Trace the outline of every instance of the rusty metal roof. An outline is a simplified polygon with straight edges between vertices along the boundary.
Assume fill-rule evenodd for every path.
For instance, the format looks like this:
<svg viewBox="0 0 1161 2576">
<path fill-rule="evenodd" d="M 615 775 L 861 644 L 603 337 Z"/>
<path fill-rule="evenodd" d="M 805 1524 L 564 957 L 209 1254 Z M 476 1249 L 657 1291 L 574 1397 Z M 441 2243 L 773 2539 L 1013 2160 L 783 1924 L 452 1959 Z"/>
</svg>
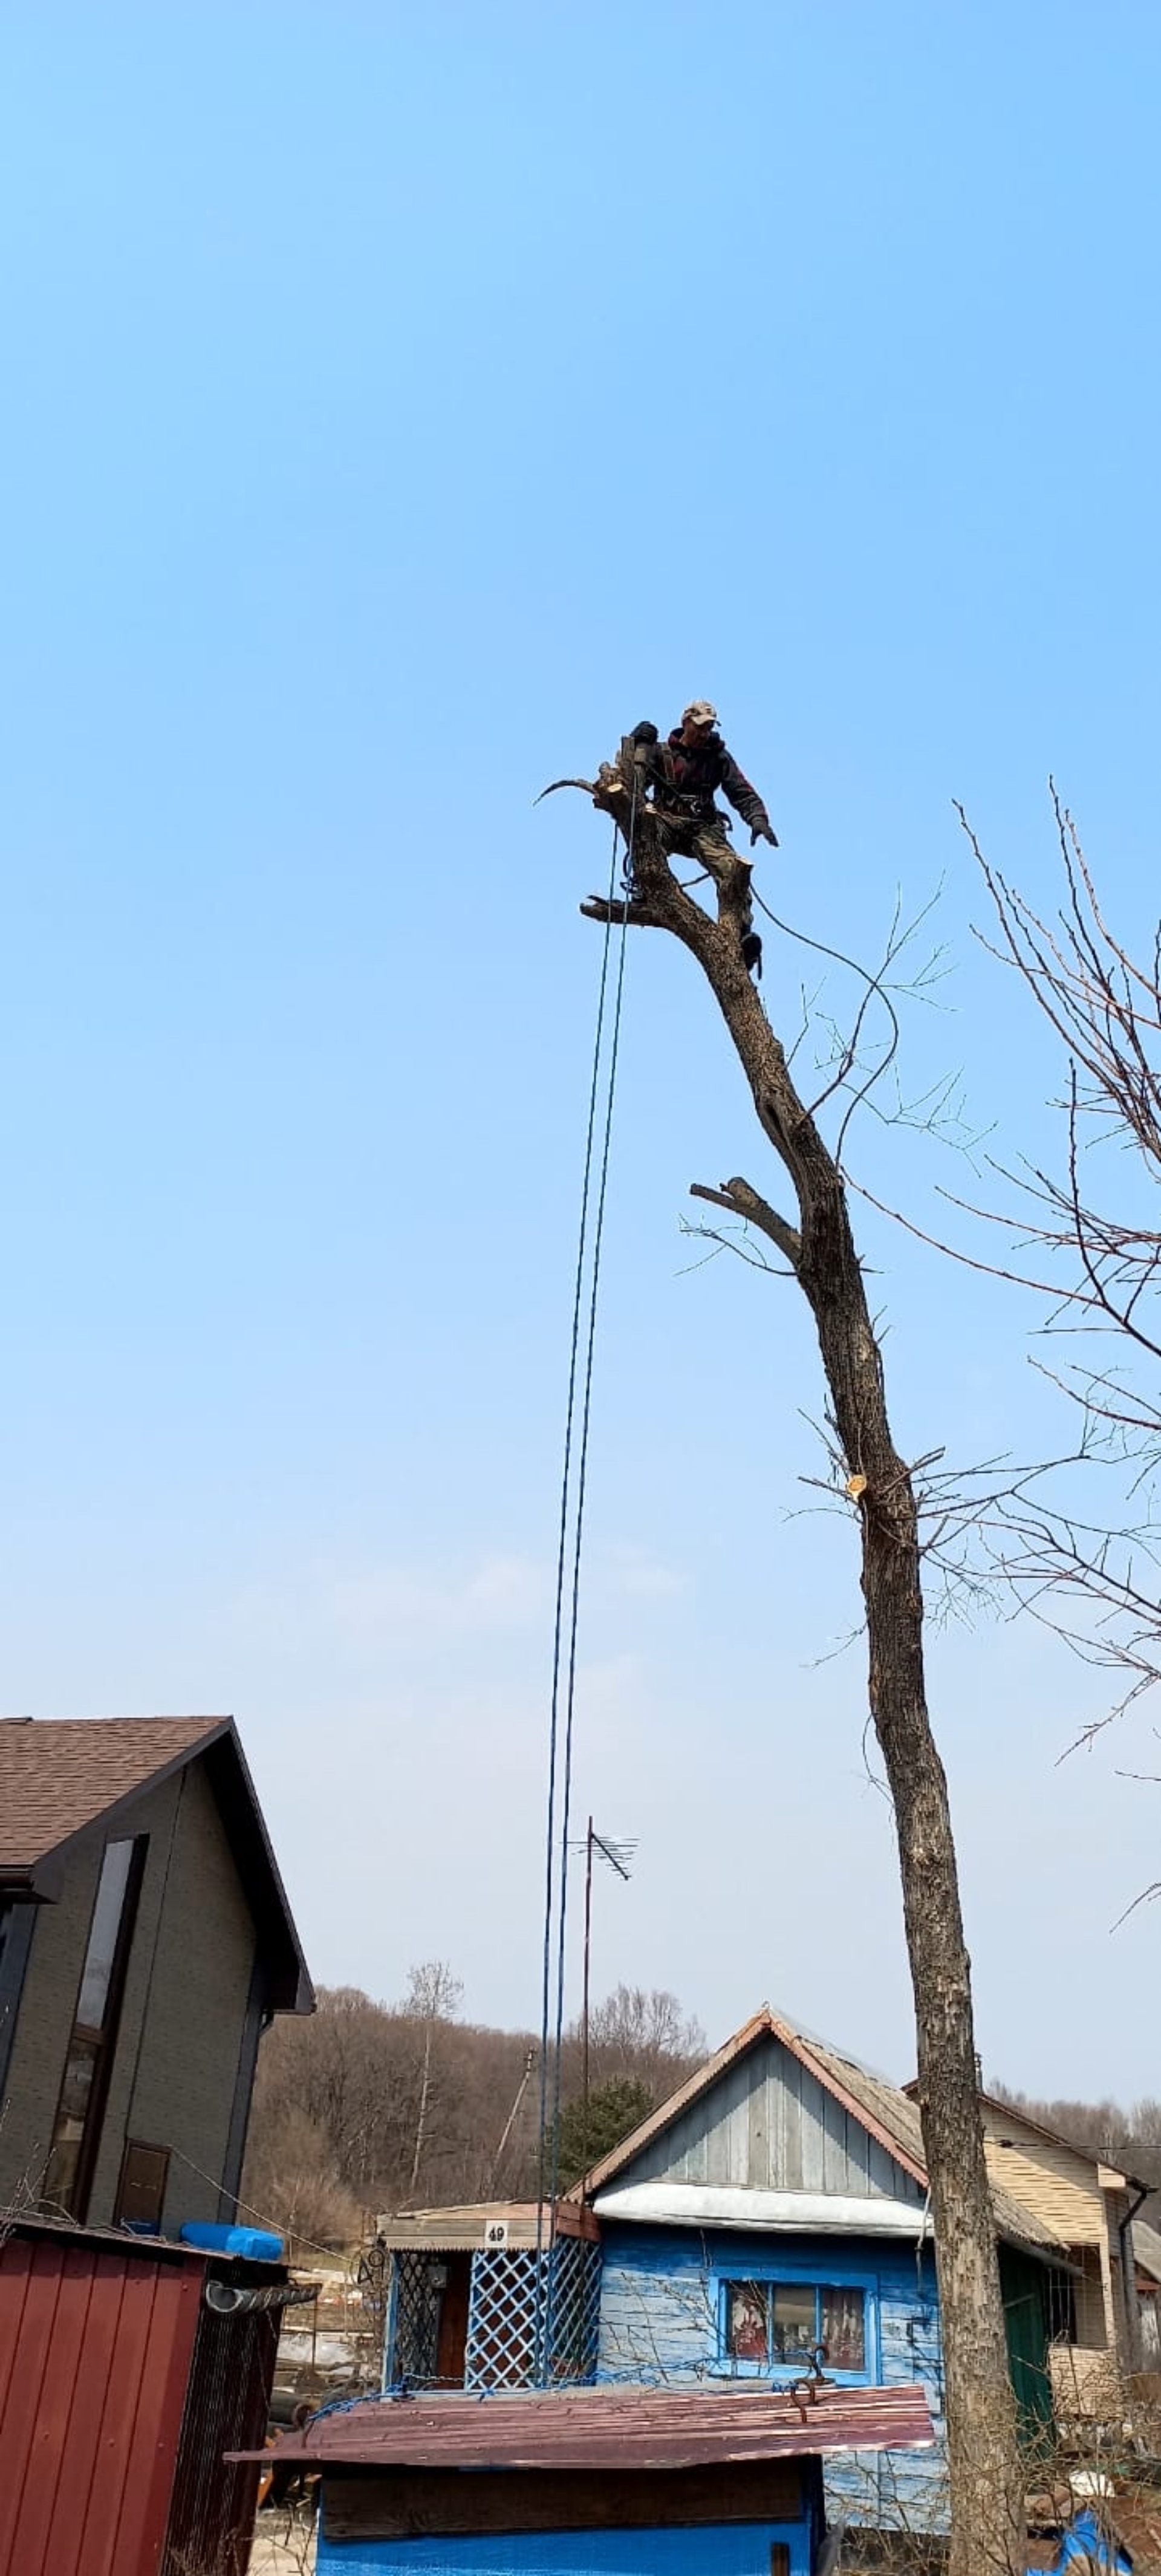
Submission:
<svg viewBox="0 0 1161 2576">
<path fill-rule="evenodd" d="M 654 2470 L 841 2451 L 930 2446 L 935 2437 L 923 2387 L 824 2388 L 815 2404 L 794 2402 L 785 2386 L 733 2385 L 677 2391 L 627 2387 L 560 2390 L 489 2397 L 450 2395 L 372 2400 L 322 2414 L 278 2443 L 273 2457 L 326 2467 L 395 2468 Z"/>
</svg>

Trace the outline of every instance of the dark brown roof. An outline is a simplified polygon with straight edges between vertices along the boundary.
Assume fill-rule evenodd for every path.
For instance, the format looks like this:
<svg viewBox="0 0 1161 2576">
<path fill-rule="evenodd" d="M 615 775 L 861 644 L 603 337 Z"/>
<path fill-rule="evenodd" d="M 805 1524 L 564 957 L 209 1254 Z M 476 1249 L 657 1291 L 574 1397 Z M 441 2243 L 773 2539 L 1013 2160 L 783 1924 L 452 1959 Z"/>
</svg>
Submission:
<svg viewBox="0 0 1161 2576">
<path fill-rule="evenodd" d="M 0 1720 L 0 1895 L 49 1902 L 59 1898 L 72 1846 L 97 1826 L 107 1833 L 127 1817 L 143 1794 L 195 1759 L 203 1761 L 254 1917 L 266 1972 L 269 2003 L 273 2009 L 311 2010 L 314 1996 L 256 1795 L 230 1716 L 17 1720 Z"/>
<path fill-rule="evenodd" d="M 186 1718 L 6 1721 L 0 1724 L 0 1883 L 9 1884 L 22 1877 L 35 1884 L 38 1868 L 74 1837 L 167 1774 L 229 1725 L 229 1718 L 206 1716 Z"/>
<path fill-rule="evenodd" d="M 918 2386 L 825 2389 L 815 2405 L 797 2406 L 785 2388 L 749 2385 L 687 2391 L 599 2387 L 487 2397 L 382 2398 L 325 2413 L 277 2444 L 274 2458 L 338 2467 L 442 2467 L 470 2469 L 660 2469 L 858 2449 L 929 2446 L 934 2438 L 925 2392 Z"/>
</svg>

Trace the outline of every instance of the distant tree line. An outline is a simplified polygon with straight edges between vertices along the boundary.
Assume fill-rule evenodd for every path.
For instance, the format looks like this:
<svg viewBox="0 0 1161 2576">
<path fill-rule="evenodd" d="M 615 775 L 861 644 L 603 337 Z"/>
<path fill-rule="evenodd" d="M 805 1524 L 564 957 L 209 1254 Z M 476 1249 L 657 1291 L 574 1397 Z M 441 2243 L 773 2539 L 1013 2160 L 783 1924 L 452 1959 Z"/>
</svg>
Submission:
<svg viewBox="0 0 1161 2576">
<path fill-rule="evenodd" d="M 412 1968 L 403 2000 L 385 2005 L 355 1988 L 321 1989 L 314 2017 L 279 2016 L 261 2044 L 243 2191 L 249 2207 L 301 2241 L 327 2247 L 353 2244 L 375 2214 L 442 2203 L 532 2196 L 537 2192 L 540 2094 L 539 2045 L 534 2033 L 483 2027 L 458 2018 L 463 1989 L 448 1963 L 436 1960 Z M 562 2188 L 605 2153 L 692 2072 L 706 2054 L 704 2034 L 671 1992 L 619 1985 L 590 2014 L 588 2104 L 583 2104 L 581 2027 L 568 2028 L 560 2056 L 561 2119 L 556 2163 Z M 549 2097 L 555 2096 L 555 2068 L 549 2067 Z"/>
</svg>

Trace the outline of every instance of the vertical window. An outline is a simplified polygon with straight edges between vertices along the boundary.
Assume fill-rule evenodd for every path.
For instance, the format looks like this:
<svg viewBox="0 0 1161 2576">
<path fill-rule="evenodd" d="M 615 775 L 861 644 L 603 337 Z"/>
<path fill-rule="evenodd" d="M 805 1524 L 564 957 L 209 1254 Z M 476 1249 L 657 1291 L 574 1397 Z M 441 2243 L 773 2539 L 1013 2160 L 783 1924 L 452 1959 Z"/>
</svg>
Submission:
<svg viewBox="0 0 1161 2576">
<path fill-rule="evenodd" d="M 103 1857 L 42 2196 L 45 2204 L 84 2219 L 98 2147 L 126 1969 L 146 1849 L 146 1837 L 107 1843 Z"/>
</svg>

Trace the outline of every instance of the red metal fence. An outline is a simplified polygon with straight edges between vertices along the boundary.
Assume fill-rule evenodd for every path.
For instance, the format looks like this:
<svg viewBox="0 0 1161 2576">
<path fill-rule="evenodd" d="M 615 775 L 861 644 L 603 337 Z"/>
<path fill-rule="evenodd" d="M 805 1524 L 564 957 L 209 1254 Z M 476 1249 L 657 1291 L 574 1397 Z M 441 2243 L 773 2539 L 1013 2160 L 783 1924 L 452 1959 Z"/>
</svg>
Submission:
<svg viewBox="0 0 1161 2576">
<path fill-rule="evenodd" d="M 245 2563 L 259 2471 L 223 2468 L 223 2450 L 262 2446 L 277 2337 L 273 2314 L 222 2318 L 203 2303 L 207 2276 L 239 2279 L 238 2269 L 179 2246 L 18 2222 L 0 2231 L 0 2576 L 165 2576 L 180 2563 L 183 2576 L 233 2576 Z M 283 2274 L 247 2267 L 247 2278 L 282 2279 Z"/>
</svg>

